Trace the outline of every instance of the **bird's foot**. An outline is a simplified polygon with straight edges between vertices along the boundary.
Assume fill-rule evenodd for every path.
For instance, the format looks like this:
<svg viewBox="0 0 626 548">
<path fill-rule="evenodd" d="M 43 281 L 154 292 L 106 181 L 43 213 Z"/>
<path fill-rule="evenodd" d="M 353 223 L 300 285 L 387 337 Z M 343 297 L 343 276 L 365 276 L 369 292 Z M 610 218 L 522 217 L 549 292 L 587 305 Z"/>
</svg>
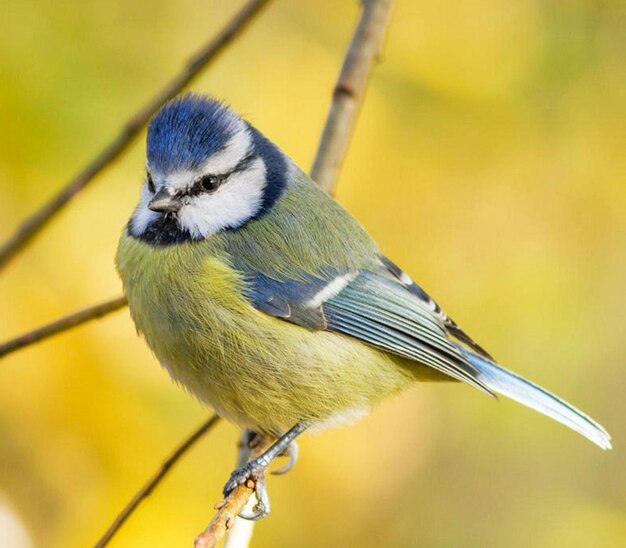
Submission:
<svg viewBox="0 0 626 548">
<path fill-rule="evenodd" d="M 289 456 L 289 461 L 286 466 L 278 470 L 279 474 L 289 471 L 296 462 L 298 454 L 298 446 L 294 442 L 297 436 L 306 430 L 307 426 L 305 422 L 300 422 L 279 438 L 272 446 L 259 456 L 233 472 L 223 490 L 225 499 L 238 485 L 245 485 L 254 491 L 257 501 L 253 507 L 251 513 L 239 513 L 240 517 L 251 520 L 257 520 L 269 514 L 270 510 L 269 498 L 265 484 L 265 475 L 267 468 L 274 458 L 280 455 Z M 255 442 L 253 437 L 247 440 L 249 445 Z"/>
<path fill-rule="evenodd" d="M 286 465 L 276 470 L 272 471 L 272 475 L 282 475 L 290 471 L 294 467 L 297 462 L 299 454 L 299 447 L 297 441 L 292 441 L 278 456 L 288 457 L 288 461 Z"/>
<path fill-rule="evenodd" d="M 224 497 L 226 497 L 239 485 L 245 485 L 253 490 L 257 501 L 253 507 L 251 513 L 241 512 L 238 517 L 250 520 L 258 520 L 266 516 L 270 513 L 270 503 L 265 481 L 265 473 L 270 462 L 262 456 L 251 461 L 242 467 L 234 471 L 225 485 L 223 491 Z"/>
</svg>

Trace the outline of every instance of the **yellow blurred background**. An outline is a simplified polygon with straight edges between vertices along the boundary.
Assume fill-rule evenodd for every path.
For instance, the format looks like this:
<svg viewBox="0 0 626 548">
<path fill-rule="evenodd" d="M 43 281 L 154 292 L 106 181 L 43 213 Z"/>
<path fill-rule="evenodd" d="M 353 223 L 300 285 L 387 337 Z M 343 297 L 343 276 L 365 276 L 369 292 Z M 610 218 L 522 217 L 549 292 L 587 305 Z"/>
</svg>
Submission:
<svg viewBox="0 0 626 548">
<path fill-rule="evenodd" d="M 337 196 L 365 225 L 384 250 L 433 294 L 458 323 L 508 367 L 558 393 L 596 418 L 614 435 L 614 450 L 606 453 L 559 425 L 510 401 L 495 402 L 460 384 L 421 385 L 387 402 L 358 425 L 303 438 L 299 465 L 287 476 L 268 480 L 274 513 L 256 527 L 253 546 L 616 547 L 626 544 L 626 141 L 626 9 L 622 1 L 599 0 L 397 0 L 383 63 L 376 69 L 341 179 Z M 170 381 L 136 333 L 126 310 L 10 356 L 0 362 L 0 547 L 92 545 L 125 503 L 175 445 L 210 414 Z M 0 239 L 4 240 L 27 214 L 41 204 L 115 135 L 119 127 L 242 3 L 213 0 L 106 2 L 30 0 L 2 3 L 0 49 Z M 356 1 L 277 0 L 192 88 L 227 100 L 306 169 L 310 167 L 345 47 L 359 12 Z M 0 276 L 0 341 L 72 311 L 117 295 L 121 288 L 112 263 L 117 239 L 135 203 L 144 170 L 143 136 L 121 160 L 95 181 Z M 222 485 L 234 464 L 237 429 L 223 422 L 187 456 L 120 533 L 112 546 L 188 546 L 209 520 Z"/>
</svg>

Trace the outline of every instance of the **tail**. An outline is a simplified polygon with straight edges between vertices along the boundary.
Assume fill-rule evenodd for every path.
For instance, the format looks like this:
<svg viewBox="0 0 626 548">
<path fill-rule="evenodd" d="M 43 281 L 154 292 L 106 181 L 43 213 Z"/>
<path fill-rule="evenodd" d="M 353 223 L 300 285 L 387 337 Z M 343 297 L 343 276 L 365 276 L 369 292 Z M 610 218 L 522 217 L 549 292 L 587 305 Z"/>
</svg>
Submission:
<svg viewBox="0 0 626 548">
<path fill-rule="evenodd" d="M 501 367 L 490 361 L 471 352 L 464 347 L 457 345 L 462 353 L 479 372 L 477 378 L 493 391 L 512 399 L 549 417 L 563 424 L 582 435 L 603 449 L 611 449 L 610 435 L 601 425 L 585 414 L 561 399 L 544 389 Z"/>
</svg>

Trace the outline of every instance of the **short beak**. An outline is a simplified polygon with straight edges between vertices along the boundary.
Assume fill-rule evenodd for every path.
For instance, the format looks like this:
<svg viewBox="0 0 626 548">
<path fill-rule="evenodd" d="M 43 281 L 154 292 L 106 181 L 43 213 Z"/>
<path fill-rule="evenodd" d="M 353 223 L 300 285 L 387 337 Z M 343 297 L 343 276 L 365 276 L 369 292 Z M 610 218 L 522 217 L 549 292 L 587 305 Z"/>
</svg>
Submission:
<svg viewBox="0 0 626 548">
<path fill-rule="evenodd" d="M 178 212 L 183 205 L 179 198 L 171 194 L 166 188 L 161 188 L 147 205 L 149 209 L 156 212 Z"/>
</svg>

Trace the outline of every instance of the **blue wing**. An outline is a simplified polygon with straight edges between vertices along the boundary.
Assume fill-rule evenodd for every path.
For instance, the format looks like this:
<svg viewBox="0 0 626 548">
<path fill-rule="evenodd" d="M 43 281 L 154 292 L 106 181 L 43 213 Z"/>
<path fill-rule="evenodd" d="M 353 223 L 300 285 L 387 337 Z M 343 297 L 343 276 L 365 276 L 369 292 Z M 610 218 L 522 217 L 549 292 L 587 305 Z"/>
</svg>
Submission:
<svg viewBox="0 0 626 548">
<path fill-rule="evenodd" d="M 261 311 L 311 329 L 334 331 L 355 338 L 380 349 L 429 366 L 455 379 L 463 381 L 485 392 L 492 394 L 485 384 L 478 380 L 478 371 L 449 339 L 444 321 L 423 300 L 414 294 L 386 267 L 385 263 L 379 262 L 379 270 L 335 271 L 318 276 L 302 275 L 298 281 L 273 279 L 257 272 L 242 270 L 247 281 L 248 296 L 254 306 Z"/>
<path fill-rule="evenodd" d="M 367 270 L 330 272 L 316 277 L 304 275 L 297 281 L 272 279 L 255 272 L 244 271 L 248 284 L 248 295 L 253 305 L 265 312 L 311 329 L 334 331 L 357 339 L 380 349 L 431 367 L 455 379 L 463 381 L 491 395 L 495 392 L 504 395 L 544 414 L 580 433 L 604 449 L 611 448 L 610 436 L 599 424 L 579 410 L 544 389 L 501 367 L 479 346 L 456 325 L 425 292 L 389 260 L 381 256 L 379 266 Z M 453 341 L 450 336 L 467 345 L 469 349 Z"/>
<path fill-rule="evenodd" d="M 448 333 L 461 342 L 467 345 L 479 354 L 492 361 L 496 361 L 487 352 L 472 339 L 449 317 L 445 313 L 441 308 L 427 293 L 393 262 L 386 257 L 380 256 L 381 261 L 394 276 L 401 283 L 412 293 L 418 297 L 443 323 Z"/>
<path fill-rule="evenodd" d="M 322 308 L 318 305 L 314 306 L 313 298 L 327 286 L 330 280 L 339 275 L 319 277 L 303 275 L 301 280 L 297 281 L 289 280 L 278 280 L 247 269 L 241 269 L 247 282 L 247 296 L 256 308 L 266 313 L 314 330 L 323 330 L 327 328 L 327 323 Z"/>
<path fill-rule="evenodd" d="M 328 324 L 328 329 L 349 335 L 384 350 L 429 366 L 451 377 L 469 384 L 487 393 L 492 394 L 485 384 L 478 379 L 478 371 L 450 340 L 445 328 L 439 317 L 396 280 L 379 273 L 363 271 L 339 293 L 325 302 L 322 307 Z"/>
</svg>

